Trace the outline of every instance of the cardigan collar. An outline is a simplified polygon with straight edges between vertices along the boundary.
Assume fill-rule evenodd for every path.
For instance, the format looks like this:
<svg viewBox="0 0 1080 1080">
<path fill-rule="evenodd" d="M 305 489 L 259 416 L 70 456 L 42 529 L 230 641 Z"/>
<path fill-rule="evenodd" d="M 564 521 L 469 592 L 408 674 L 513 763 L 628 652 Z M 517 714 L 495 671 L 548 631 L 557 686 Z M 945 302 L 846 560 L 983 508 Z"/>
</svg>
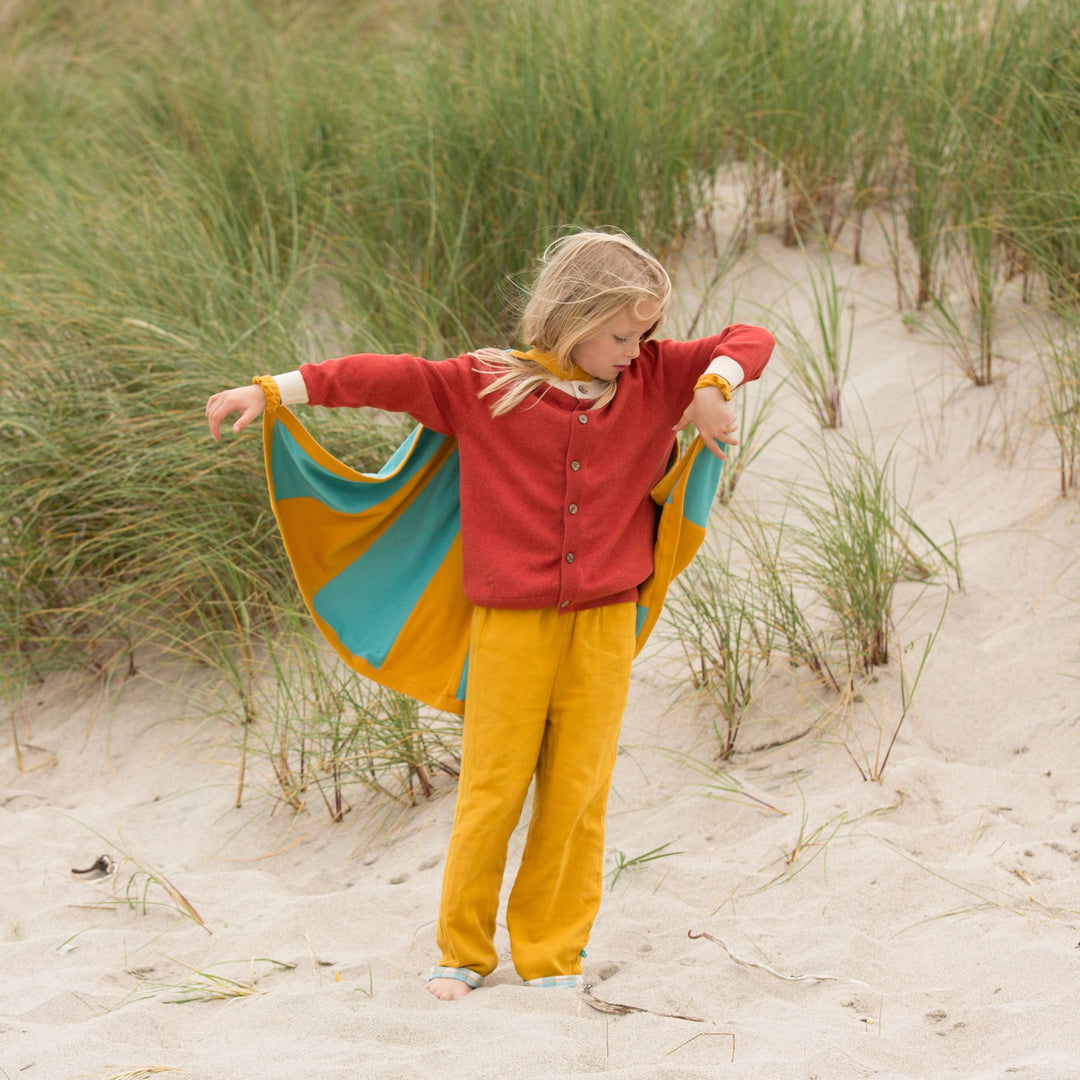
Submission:
<svg viewBox="0 0 1080 1080">
<path fill-rule="evenodd" d="M 535 348 L 527 351 L 509 350 L 512 356 L 533 361 L 542 367 L 554 378 L 561 381 L 592 382 L 594 377 L 577 365 L 572 362 L 569 370 L 563 366 L 557 355 Z"/>
</svg>

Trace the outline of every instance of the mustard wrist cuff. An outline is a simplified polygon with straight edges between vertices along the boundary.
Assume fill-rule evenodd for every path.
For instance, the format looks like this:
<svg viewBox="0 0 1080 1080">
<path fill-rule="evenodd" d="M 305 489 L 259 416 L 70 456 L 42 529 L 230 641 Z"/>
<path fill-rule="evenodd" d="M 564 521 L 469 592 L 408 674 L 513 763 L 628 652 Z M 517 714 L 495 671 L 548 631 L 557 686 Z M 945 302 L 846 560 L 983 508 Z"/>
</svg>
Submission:
<svg viewBox="0 0 1080 1080">
<path fill-rule="evenodd" d="M 727 379 L 714 373 L 706 372 L 696 382 L 694 389 L 696 391 L 705 387 L 713 387 L 720 390 L 726 401 L 730 401 L 732 397 L 731 387 Z"/>
<path fill-rule="evenodd" d="M 252 383 L 261 387 L 266 397 L 266 410 L 269 414 L 275 411 L 281 406 L 281 398 L 278 386 L 274 378 L 267 375 L 260 375 L 253 378 Z"/>
</svg>

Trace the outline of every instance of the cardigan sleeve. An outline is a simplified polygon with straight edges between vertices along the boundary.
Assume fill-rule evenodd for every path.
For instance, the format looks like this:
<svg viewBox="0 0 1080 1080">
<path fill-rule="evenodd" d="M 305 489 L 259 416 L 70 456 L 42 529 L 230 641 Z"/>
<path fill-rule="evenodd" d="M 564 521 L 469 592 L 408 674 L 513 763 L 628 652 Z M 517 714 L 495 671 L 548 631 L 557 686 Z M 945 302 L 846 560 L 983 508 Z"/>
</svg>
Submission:
<svg viewBox="0 0 1080 1080">
<path fill-rule="evenodd" d="M 655 343 L 657 350 L 657 373 L 665 402 L 674 416 L 680 416 L 690 402 L 696 381 L 707 369 L 725 378 L 733 390 L 744 382 L 757 380 L 770 359 L 775 343 L 775 337 L 765 328 L 748 324 L 732 324 L 716 335 L 691 341 L 664 340 Z"/>
<path fill-rule="evenodd" d="M 432 361 L 410 355 L 358 354 L 313 364 L 303 364 L 299 370 L 305 384 L 308 404 L 332 407 L 372 407 L 386 411 L 407 413 L 424 426 L 443 434 L 454 434 L 465 420 L 476 400 L 474 357 L 467 355 L 442 361 Z"/>
</svg>

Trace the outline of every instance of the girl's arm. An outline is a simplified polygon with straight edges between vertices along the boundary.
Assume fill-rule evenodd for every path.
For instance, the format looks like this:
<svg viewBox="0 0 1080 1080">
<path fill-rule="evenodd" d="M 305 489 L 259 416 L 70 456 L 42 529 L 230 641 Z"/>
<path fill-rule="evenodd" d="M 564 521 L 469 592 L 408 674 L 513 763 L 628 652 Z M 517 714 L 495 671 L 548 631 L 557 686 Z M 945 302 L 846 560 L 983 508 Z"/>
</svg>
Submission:
<svg viewBox="0 0 1080 1080">
<path fill-rule="evenodd" d="M 443 434 L 453 434 L 476 403 L 475 358 L 469 354 L 437 362 L 410 355 L 359 354 L 301 366 L 298 372 L 279 378 L 283 401 L 288 404 L 301 402 L 330 407 L 372 407 L 385 411 L 407 413 L 424 426 Z"/>
<path fill-rule="evenodd" d="M 768 362 L 775 344 L 774 336 L 763 328 L 745 324 L 733 324 L 716 336 L 689 342 L 661 342 L 662 370 L 672 374 L 677 404 L 689 402 L 672 429 L 681 431 L 690 421 L 694 423 L 709 450 L 723 460 L 726 456 L 717 443 L 737 445 L 737 416 L 730 403 L 732 391 L 744 382 L 757 379 Z"/>
<path fill-rule="evenodd" d="M 476 399 L 475 389 L 469 386 L 475 362 L 471 354 L 437 363 L 409 355 L 358 354 L 317 364 L 305 364 L 295 371 L 262 380 L 263 386 L 240 387 L 211 396 L 205 409 L 213 439 L 218 440 L 222 421 L 234 411 L 242 414 L 232 427 L 237 433 L 260 415 L 268 405 L 267 396 L 272 397 L 271 408 L 281 404 L 309 404 L 336 407 L 373 407 L 386 411 L 407 413 L 430 429 L 451 435 Z"/>
<path fill-rule="evenodd" d="M 699 377 L 707 372 L 718 375 L 727 382 L 729 390 L 760 377 L 771 356 L 775 343 L 773 335 L 765 328 L 747 324 L 732 324 L 716 335 L 691 341 L 664 341 L 656 343 L 660 353 L 660 370 L 678 404 L 678 412 L 685 408 Z"/>
</svg>

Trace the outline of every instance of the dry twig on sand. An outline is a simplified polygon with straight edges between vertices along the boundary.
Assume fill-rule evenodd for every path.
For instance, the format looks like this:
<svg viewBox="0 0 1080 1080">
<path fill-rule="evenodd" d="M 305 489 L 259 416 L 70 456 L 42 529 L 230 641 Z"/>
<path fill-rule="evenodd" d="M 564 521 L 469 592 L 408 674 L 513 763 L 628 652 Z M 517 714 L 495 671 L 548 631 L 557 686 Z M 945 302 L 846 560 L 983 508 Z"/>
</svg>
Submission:
<svg viewBox="0 0 1080 1080">
<path fill-rule="evenodd" d="M 608 1002 L 593 996 L 591 984 L 584 984 L 581 988 L 581 996 L 589 1006 L 598 1011 L 610 1014 L 623 1015 L 634 1013 L 644 1013 L 657 1016 L 701 1023 L 705 1022 L 703 1018 L 694 1017 L 680 1014 L 673 1014 L 658 1012 L 642 1007 Z"/>
<path fill-rule="evenodd" d="M 808 981 L 814 982 L 827 981 L 850 982 L 865 986 L 869 985 L 859 980 L 846 977 L 823 974 L 786 975 L 766 965 L 737 956 L 723 940 L 706 932 L 696 933 L 690 929 L 687 936 L 694 941 L 703 937 L 721 946 L 735 963 L 750 968 L 763 971 L 785 981 L 797 982 Z"/>
</svg>

